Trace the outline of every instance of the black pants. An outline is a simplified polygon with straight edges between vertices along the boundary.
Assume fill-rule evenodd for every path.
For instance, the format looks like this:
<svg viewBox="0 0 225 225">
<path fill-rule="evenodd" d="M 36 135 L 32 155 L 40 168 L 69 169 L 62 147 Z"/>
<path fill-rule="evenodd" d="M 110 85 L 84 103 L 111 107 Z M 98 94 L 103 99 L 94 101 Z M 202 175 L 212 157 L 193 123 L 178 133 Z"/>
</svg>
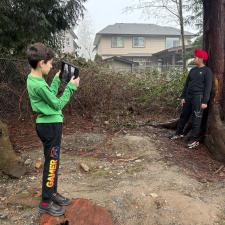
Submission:
<svg viewBox="0 0 225 225">
<path fill-rule="evenodd" d="M 44 155 L 45 159 L 43 171 L 42 186 L 42 201 L 48 202 L 50 199 L 53 193 L 56 193 L 57 191 L 58 174 L 60 155 L 60 148 L 62 133 L 62 123 L 43 123 L 41 124 L 36 124 L 36 129 L 37 133 L 43 144 L 44 150 Z"/>
<path fill-rule="evenodd" d="M 201 109 L 201 107 L 203 95 L 191 95 L 193 96 L 188 96 L 184 105 L 182 111 L 178 125 L 176 134 L 183 134 L 184 128 L 187 122 L 189 121 L 191 115 L 191 119 L 192 127 L 190 136 L 191 140 L 195 140 L 198 141 L 199 139 L 199 137 L 201 126 L 203 114 L 203 109 Z"/>
</svg>

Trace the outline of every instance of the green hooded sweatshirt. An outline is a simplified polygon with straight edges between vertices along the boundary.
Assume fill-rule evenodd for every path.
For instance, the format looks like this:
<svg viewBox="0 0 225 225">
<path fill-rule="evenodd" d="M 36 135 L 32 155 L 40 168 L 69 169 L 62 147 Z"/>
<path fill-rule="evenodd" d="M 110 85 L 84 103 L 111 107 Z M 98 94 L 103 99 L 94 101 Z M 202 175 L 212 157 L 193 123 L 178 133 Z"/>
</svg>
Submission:
<svg viewBox="0 0 225 225">
<path fill-rule="evenodd" d="M 63 122 L 63 117 L 62 110 L 64 107 L 68 102 L 73 94 L 74 90 L 78 90 L 75 84 L 69 82 L 66 87 L 61 97 L 57 97 L 58 89 L 60 84 L 60 80 L 58 76 L 55 76 L 52 82 L 50 88 L 49 86 L 46 82 L 44 78 L 42 77 L 32 76 L 34 75 L 30 74 L 28 75 L 27 84 L 27 88 L 31 104 L 32 110 L 37 114 L 36 123 L 52 123 Z"/>
</svg>

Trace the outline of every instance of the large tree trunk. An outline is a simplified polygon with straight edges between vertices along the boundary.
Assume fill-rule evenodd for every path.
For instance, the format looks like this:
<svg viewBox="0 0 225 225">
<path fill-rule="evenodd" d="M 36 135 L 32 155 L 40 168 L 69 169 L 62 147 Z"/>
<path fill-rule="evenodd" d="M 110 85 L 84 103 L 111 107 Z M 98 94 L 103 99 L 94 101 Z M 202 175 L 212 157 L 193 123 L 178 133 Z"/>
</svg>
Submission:
<svg viewBox="0 0 225 225">
<path fill-rule="evenodd" d="M 3 172 L 12 177 L 19 178 L 26 173 L 25 168 L 22 162 L 19 158 L 15 153 L 10 142 L 8 132 L 7 125 L 1 122 L 1 119 L 0 122 L 0 168 Z"/>
<path fill-rule="evenodd" d="M 224 121 L 225 111 L 224 97 L 225 85 L 225 0 L 203 0 L 204 14 L 204 48 L 209 52 L 209 57 L 208 66 L 212 69 L 214 76 L 214 81 L 212 97 L 211 96 L 208 118 L 208 129 L 206 138 L 205 142 L 210 151 L 215 157 L 217 159 L 221 161 L 225 161 L 225 125 Z"/>
</svg>

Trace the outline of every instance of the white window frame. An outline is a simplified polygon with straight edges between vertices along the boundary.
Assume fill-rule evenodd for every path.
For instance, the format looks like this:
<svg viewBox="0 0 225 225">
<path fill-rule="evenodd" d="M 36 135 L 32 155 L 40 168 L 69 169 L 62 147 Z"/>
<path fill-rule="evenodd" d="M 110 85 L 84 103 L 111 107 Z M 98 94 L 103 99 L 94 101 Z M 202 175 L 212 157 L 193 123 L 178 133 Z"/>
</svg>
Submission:
<svg viewBox="0 0 225 225">
<path fill-rule="evenodd" d="M 111 47 L 114 48 L 124 48 L 124 37 L 122 36 L 113 36 L 111 39 Z M 119 46 L 119 42 L 120 40 L 122 44 L 120 45 Z"/>
<path fill-rule="evenodd" d="M 178 37 L 166 37 L 165 42 L 166 49 L 172 48 L 175 47 L 179 47 L 180 45 L 180 38 Z M 169 40 L 173 42 L 172 45 L 173 46 L 168 46 L 168 41 L 167 43 L 168 39 L 171 39 Z M 177 41 L 177 44 L 174 43 Z M 175 40 L 172 40 L 173 39 Z"/>
</svg>

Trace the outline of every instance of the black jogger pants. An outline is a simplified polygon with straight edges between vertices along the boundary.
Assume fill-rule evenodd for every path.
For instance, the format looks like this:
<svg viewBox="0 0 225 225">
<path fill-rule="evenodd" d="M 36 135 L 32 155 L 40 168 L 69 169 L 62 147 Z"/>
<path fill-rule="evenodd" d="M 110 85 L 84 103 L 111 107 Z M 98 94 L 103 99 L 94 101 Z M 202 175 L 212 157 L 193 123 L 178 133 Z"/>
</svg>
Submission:
<svg viewBox="0 0 225 225">
<path fill-rule="evenodd" d="M 42 142 L 43 143 L 44 151 L 44 155 L 45 159 L 43 171 L 42 186 L 42 201 L 48 202 L 50 200 L 53 193 L 57 193 L 58 174 L 60 155 L 60 149 L 62 133 L 62 123 L 38 123 L 40 124 L 36 124 L 36 129 L 38 136 Z"/>
<path fill-rule="evenodd" d="M 192 128 L 190 136 L 190 138 L 197 141 L 198 139 L 199 141 L 199 137 L 201 126 L 203 114 L 203 109 L 201 109 L 201 107 L 203 95 L 191 95 L 193 96 L 188 96 L 186 100 L 185 98 L 185 104 L 184 104 L 180 118 L 177 129 L 177 134 L 183 134 L 183 132 L 184 128 L 190 117 L 191 115 L 191 120 Z"/>
</svg>

